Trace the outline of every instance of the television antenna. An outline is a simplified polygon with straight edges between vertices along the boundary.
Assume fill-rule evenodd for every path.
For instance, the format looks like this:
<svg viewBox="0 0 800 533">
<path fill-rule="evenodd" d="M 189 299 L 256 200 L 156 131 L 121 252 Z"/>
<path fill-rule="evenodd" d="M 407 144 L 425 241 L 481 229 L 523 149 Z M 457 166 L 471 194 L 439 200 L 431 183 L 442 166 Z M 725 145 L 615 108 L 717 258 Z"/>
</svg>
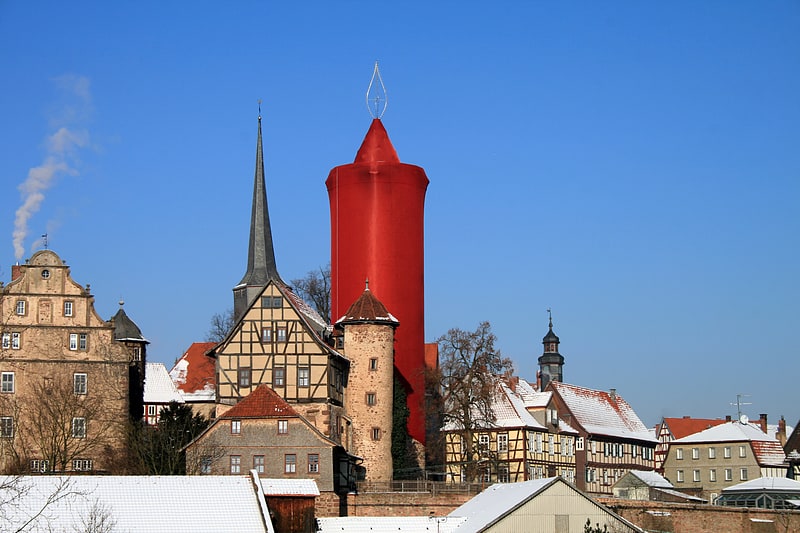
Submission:
<svg viewBox="0 0 800 533">
<path fill-rule="evenodd" d="M 749 420 L 746 414 L 742 413 L 741 406 L 748 405 L 752 405 L 752 402 L 743 402 L 742 398 L 751 396 L 748 394 L 743 394 L 741 393 L 737 395 L 736 404 L 732 403 L 729 405 L 736 405 L 737 409 L 737 418 L 741 424 L 748 424 Z"/>
</svg>

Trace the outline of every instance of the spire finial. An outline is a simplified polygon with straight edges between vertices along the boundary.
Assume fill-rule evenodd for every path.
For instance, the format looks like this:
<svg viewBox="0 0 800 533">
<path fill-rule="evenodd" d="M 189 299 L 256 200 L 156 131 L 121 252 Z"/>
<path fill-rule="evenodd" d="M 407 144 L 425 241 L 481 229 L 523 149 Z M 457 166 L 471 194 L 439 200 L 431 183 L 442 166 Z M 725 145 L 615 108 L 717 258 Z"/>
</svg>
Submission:
<svg viewBox="0 0 800 533">
<path fill-rule="evenodd" d="M 553 324 L 552 321 L 552 317 L 551 308 L 548 307 L 547 310 L 549 317 L 549 327 L 552 331 Z"/>
<path fill-rule="evenodd" d="M 124 305 L 124 299 L 121 297 L 120 296 L 119 305 L 121 307 L 125 306 Z"/>
<path fill-rule="evenodd" d="M 388 103 L 388 96 L 379 71 L 378 61 L 376 61 L 374 67 L 373 74 L 366 93 L 366 105 L 373 119 L 381 119 L 386 110 Z"/>
<path fill-rule="evenodd" d="M 46 233 L 42 234 L 42 240 L 44 248 L 46 251 L 48 248 L 48 235 L 49 234 Z"/>
<path fill-rule="evenodd" d="M 369 281 L 368 276 L 365 280 L 365 290 L 369 291 Z"/>
<path fill-rule="evenodd" d="M 262 100 L 260 97 L 257 101 L 258 105 L 258 119 L 260 123 L 262 117 L 261 114 L 261 108 Z"/>
</svg>

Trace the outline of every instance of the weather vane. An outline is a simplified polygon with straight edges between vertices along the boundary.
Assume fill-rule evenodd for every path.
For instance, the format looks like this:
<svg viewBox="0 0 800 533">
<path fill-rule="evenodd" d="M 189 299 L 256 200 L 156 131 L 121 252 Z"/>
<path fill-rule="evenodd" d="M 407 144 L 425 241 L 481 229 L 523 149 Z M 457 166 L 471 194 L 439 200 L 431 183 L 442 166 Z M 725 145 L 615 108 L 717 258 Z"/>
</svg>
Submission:
<svg viewBox="0 0 800 533">
<path fill-rule="evenodd" d="M 46 251 L 48 248 L 48 234 L 46 233 L 41 235 L 44 248 Z"/>
<path fill-rule="evenodd" d="M 366 93 L 366 101 L 367 107 L 371 115 L 375 119 L 381 119 L 386 110 L 388 103 L 388 96 L 379 71 L 378 61 L 376 61 L 374 67 L 373 74 Z"/>
</svg>

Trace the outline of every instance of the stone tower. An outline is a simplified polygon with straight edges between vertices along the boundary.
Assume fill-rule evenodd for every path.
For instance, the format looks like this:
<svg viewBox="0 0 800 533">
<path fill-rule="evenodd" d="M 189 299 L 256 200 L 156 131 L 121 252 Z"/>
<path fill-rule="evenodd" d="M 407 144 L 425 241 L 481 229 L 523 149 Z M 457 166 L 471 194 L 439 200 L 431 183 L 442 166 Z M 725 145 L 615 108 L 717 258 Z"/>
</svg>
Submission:
<svg viewBox="0 0 800 533">
<path fill-rule="evenodd" d="M 391 481 L 393 474 L 391 447 L 392 441 L 394 339 L 398 322 L 367 287 L 361 295 L 337 322 L 335 326 L 343 331 L 344 340 L 343 349 L 350 362 L 350 369 L 345 400 L 345 407 L 353 425 L 350 453 L 363 458 L 364 481 Z"/>
<path fill-rule="evenodd" d="M 559 345 L 560 341 L 553 331 L 552 315 L 549 319 L 549 330 L 542 341 L 544 348 L 543 354 L 537 359 L 540 367 L 540 391 L 544 391 L 551 381 L 563 382 L 563 372 L 564 358 L 559 352 Z"/>
</svg>

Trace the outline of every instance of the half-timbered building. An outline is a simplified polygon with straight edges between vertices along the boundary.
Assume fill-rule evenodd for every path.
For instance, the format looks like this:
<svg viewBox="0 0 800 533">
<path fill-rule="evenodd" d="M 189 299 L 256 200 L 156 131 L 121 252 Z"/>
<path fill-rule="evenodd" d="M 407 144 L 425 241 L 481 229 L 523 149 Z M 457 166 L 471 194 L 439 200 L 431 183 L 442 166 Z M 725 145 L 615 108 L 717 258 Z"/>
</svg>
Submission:
<svg viewBox="0 0 800 533">
<path fill-rule="evenodd" d="M 493 421 L 467 432 L 453 425 L 444 427 L 446 468 L 448 481 L 474 481 L 467 478 L 467 471 L 479 471 L 480 482 L 491 483 L 519 482 L 559 475 L 570 481 L 575 478 L 575 447 L 577 431 L 566 425 L 559 427 L 551 423 L 542 423 L 528 410 L 523 395 L 517 392 L 520 380 L 515 378 L 505 381 L 500 379 L 492 403 Z M 464 441 L 472 437 L 473 445 L 468 447 Z"/>
<path fill-rule="evenodd" d="M 551 381 L 547 389 L 552 392 L 556 413 L 560 423 L 564 422 L 575 428 L 579 433 L 576 443 L 576 484 L 579 489 L 598 494 L 611 494 L 613 484 L 630 470 L 654 471 L 654 452 L 657 441 L 653 434 L 642 422 L 628 403 L 613 389 L 607 392 Z"/>
</svg>

